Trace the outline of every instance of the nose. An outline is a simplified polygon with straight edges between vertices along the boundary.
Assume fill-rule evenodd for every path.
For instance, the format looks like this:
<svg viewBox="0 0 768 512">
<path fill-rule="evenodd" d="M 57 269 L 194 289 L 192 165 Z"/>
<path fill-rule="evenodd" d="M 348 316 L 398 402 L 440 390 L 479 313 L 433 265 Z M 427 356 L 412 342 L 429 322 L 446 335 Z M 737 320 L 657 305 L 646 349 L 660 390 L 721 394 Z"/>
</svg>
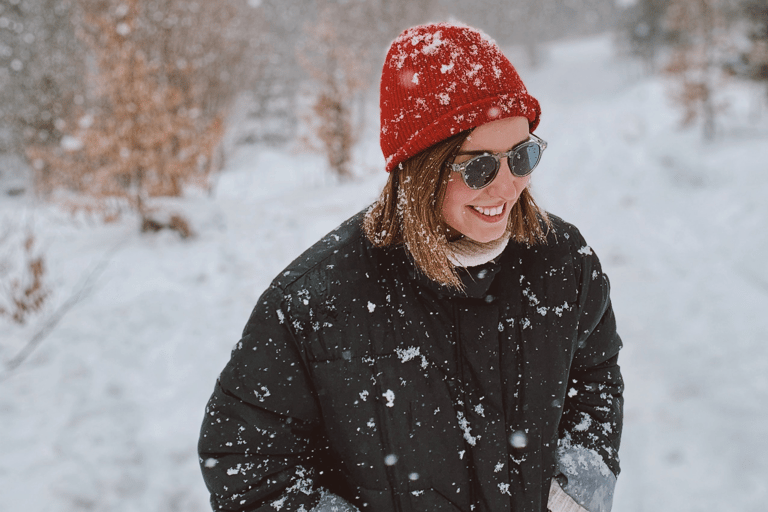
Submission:
<svg viewBox="0 0 768 512">
<path fill-rule="evenodd" d="M 512 200 L 517 198 L 522 191 L 528 184 L 530 180 L 530 176 L 522 177 L 518 177 L 513 175 L 510 169 L 506 157 L 500 163 L 500 167 L 498 172 L 492 183 L 487 188 L 489 194 L 495 197 L 499 197 L 505 200 Z"/>
</svg>

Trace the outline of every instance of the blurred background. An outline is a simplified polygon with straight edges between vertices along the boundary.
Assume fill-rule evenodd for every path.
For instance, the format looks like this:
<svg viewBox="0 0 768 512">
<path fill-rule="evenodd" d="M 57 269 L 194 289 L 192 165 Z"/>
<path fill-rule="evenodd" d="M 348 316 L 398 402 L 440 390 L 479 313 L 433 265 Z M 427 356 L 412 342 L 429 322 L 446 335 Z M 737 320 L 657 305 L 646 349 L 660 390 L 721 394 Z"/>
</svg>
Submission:
<svg viewBox="0 0 768 512">
<path fill-rule="evenodd" d="M 768 0 L 421 0 L 0 0 L 0 503 L 10 511 L 208 511 L 195 445 L 206 402 L 256 299 L 278 272 L 330 229 L 375 200 L 386 178 L 378 142 L 378 77 L 388 45 L 406 27 L 426 21 L 460 21 L 481 29 L 499 42 L 544 110 L 538 134 L 550 143 L 531 185 L 539 203 L 577 225 L 600 257 L 612 283 L 612 295 L 625 348 L 620 360 L 627 382 L 626 423 L 614 510 L 632 512 L 763 511 L 768 500 L 768 281 L 768 171 Z"/>
</svg>

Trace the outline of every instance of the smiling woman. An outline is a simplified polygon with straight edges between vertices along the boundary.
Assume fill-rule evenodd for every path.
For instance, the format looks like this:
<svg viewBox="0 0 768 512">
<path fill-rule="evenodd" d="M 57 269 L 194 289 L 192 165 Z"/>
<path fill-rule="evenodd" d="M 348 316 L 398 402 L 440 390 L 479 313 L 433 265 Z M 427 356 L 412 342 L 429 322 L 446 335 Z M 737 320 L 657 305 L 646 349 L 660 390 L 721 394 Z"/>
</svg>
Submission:
<svg viewBox="0 0 768 512">
<path fill-rule="evenodd" d="M 199 442 L 200 461 L 215 511 L 374 512 L 609 512 L 616 478 L 622 422 L 623 382 L 617 361 L 620 345 L 609 295 L 609 284 L 597 257 L 574 226 L 537 208 L 527 186 L 547 144 L 533 134 L 542 111 L 496 44 L 474 28 L 450 24 L 429 24 L 408 29 L 392 43 L 384 64 L 381 83 L 381 144 L 390 177 L 379 199 L 318 242 L 284 270 L 259 299 L 208 404 Z"/>
<path fill-rule="evenodd" d="M 509 213 L 524 189 L 528 186 L 530 174 L 520 177 L 513 174 L 506 158 L 501 162 L 495 161 L 494 172 L 489 182 L 480 188 L 471 187 L 467 184 L 466 174 L 462 175 L 452 173 L 448 182 L 442 206 L 442 216 L 452 231 L 450 238 L 457 238 L 463 235 L 477 242 L 484 243 L 501 238 L 507 230 Z M 528 120 L 524 117 L 511 117 L 484 124 L 473 130 L 459 149 L 454 164 L 475 163 L 479 157 L 488 159 L 487 153 L 503 152 L 511 146 L 527 141 L 529 137 Z M 489 169 L 489 165 L 480 169 Z M 474 155 L 475 160 L 469 160 Z"/>
<path fill-rule="evenodd" d="M 392 173 L 379 201 L 372 206 L 365 218 L 365 232 L 374 245 L 382 247 L 406 243 L 420 270 L 432 280 L 460 288 L 462 284 L 456 270 L 463 265 L 456 258 L 488 243 L 500 248 L 511 237 L 520 242 L 535 244 L 545 241 L 545 230 L 552 226 L 545 212 L 539 210 L 527 189 L 531 173 L 538 163 L 540 154 L 546 143 L 537 137 L 529 135 L 529 122 L 526 117 L 516 116 L 492 121 L 442 141 L 399 164 L 396 172 Z M 529 155 L 531 146 L 537 148 L 535 161 Z M 514 174 L 509 163 L 511 158 L 515 169 Z M 503 147 L 510 151 L 497 151 Z"/>
</svg>

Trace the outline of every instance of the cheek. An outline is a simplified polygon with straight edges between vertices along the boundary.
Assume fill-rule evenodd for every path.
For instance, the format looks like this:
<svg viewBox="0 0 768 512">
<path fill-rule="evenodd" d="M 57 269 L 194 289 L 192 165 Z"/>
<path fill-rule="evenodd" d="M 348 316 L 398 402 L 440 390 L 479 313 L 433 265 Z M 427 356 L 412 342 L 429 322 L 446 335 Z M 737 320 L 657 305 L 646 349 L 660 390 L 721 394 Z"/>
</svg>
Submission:
<svg viewBox="0 0 768 512">
<path fill-rule="evenodd" d="M 470 204 L 473 199 L 477 197 L 478 193 L 465 185 L 461 179 L 452 178 L 448 183 L 446 189 L 445 197 L 443 201 L 442 212 L 444 220 L 451 226 L 453 220 L 458 219 L 465 214 L 464 209 L 466 205 Z"/>
</svg>

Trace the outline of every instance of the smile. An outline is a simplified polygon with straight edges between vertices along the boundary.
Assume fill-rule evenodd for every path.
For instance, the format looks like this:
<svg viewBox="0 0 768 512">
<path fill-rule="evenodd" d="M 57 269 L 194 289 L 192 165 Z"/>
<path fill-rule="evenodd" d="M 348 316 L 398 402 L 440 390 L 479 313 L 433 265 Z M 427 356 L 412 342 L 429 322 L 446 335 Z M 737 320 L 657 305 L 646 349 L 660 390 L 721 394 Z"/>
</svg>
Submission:
<svg viewBox="0 0 768 512">
<path fill-rule="evenodd" d="M 496 207 L 490 207 L 470 206 L 482 215 L 491 217 L 500 215 L 504 209 L 504 204 Z"/>
</svg>

